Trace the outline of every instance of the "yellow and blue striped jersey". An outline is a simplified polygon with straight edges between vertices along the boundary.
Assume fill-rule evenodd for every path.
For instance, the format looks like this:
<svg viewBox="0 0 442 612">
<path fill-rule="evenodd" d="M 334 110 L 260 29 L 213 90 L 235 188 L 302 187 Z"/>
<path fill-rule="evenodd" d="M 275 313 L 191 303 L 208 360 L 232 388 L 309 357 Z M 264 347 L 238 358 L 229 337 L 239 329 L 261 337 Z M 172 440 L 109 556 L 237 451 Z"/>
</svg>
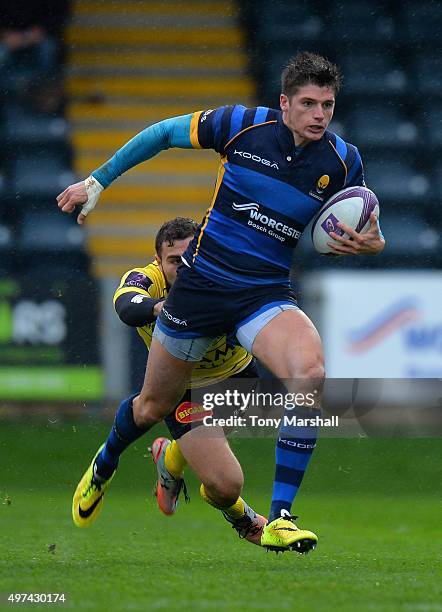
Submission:
<svg viewBox="0 0 442 612">
<path fill-rule="evenodd" d="M 248 366 L 253 358 L 242 346 L 231 346 L 228 342 L 225 334 L 214 339 L 201 361 L 197 362 L 192 374 L 190 388 L 201 387 L 214 384 L 240 372 Z M 114 305 L 118 297 L 126 293 L 132 293 L 156 299 L 165 299 L 167 295 L 167 287 L 165 277 L 156 260 L 146 266 L 130 270 L 124 274 L 114 295 Z M 151 343 L 155 322 L 136 328 L 143 341 L 149 351 Z"/>
</svg>

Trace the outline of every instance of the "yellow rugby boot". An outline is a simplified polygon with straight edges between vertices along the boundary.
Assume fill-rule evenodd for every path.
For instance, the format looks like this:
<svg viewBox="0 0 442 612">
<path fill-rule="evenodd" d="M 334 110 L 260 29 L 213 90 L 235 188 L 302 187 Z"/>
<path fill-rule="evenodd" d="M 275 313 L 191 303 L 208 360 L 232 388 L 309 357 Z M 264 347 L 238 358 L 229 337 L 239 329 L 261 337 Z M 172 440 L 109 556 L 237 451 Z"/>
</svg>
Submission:
<svg viewBox="0 0 442 612">
<path fill-rule="evenodd" d="M 88 527 L 94 522 L 101 510 L 103 505 L 103 497 L 115 474 L 115 470 L 109 479 L 105 480 L 101 479 L 97 474 L 94 474 L 94 466 L 96 458 L 103 448 L 104 444 L 98 450 L 89 467 L 83 476 L 77 487 L 73 497 L 72 510 L 72 514 L 73 520 L 76 526 L 82 528 Z"/>
<path fill-rule="evenodd" d="M 287 513 L 283 516 L 279 517 L 266 525 L 263 530 L 261 538 L 261 545 L 267 549 L 276 552 L 295 551 L 304 555 L 316 547 L 319 538 L 312 532 L 308 530 L 299 529 L 293 521 L 299 517 L 292 516 Z"/>
</svg>

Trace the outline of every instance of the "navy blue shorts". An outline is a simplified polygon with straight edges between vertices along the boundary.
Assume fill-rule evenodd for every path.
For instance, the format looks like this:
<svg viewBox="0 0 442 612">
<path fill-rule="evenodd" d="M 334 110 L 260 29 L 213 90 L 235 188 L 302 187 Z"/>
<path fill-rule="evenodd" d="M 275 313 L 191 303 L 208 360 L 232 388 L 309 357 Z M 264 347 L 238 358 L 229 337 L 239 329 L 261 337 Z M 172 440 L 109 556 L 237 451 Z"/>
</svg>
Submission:
<svg viewBox="0 0 442 612">
<path fill-rule="evenodd" d="M 234 288 L 221 285 L 206 278 L 192 268 L 183 265 L 178 268 L 177 278 L 168 295 L 160 315 L 157 320 L 157 326 L 169 336 L 175 336 L 181 339 L 204 337 L 215 337 L 225 333 L 235 333 L 239 325 L 262 308 L 274 304 L 291 304 L 296 305 L 296 298 L 293 291 L 289 286 L 279 285 L 257 285 L 253 287 L 245 287 Z"/>
</svg>

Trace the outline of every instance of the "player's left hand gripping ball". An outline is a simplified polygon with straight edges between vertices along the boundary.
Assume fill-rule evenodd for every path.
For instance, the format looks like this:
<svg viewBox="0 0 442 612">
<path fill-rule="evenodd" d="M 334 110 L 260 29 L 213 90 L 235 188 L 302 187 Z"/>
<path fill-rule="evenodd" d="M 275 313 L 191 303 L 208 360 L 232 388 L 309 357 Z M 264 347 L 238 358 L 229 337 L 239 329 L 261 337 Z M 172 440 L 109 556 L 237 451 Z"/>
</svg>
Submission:
<svg viewBox="0 0 442 612">
<path fill-rule="evenodd" d="M 339 223 L 338 227 L 345 232 L 348 237 L 344 237 L 333 232 L 329 236 L 340 244 L 327 243 L 336 254 L 345 255 L 375 255 L 381 252 L 384 248 L 385 244 L 385 240 L 380 229 L 378 218 L 373 212 L 370 217 L 370 225 L 368 230 L 363 234 L 357 232 L 353 229 L 343 223 Z"/>
</svg>

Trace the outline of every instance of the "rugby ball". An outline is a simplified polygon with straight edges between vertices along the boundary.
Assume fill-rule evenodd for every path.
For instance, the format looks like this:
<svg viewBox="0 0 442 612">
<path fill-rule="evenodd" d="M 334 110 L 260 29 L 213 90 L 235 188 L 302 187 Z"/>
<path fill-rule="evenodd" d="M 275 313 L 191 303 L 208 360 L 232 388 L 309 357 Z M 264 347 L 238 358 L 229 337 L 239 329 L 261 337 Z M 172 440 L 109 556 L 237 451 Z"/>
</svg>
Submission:
<svg viewBox="0 0 442 612">
<path fill-rule="evenodd" d="M 330 232 L 334 232 L 340 236 L 349 237 L 342 229 L 337 226 L 338 221 L 344 223 L 359 233 L 363 234 L 367 231 L 370 225 L 370 215 L 373 211 L 379 217 L 379 203 L 377 197 L 370 189 L 360 186 L 345 188 L 333 195 L 322 207 L 314 219 L 311 231 L 311 235 L 314 247 L 320 254 L 336 254 L 327 243 L 329 242 L 339 244 L 337 241 L 330 237 Z"/>
</svg>

